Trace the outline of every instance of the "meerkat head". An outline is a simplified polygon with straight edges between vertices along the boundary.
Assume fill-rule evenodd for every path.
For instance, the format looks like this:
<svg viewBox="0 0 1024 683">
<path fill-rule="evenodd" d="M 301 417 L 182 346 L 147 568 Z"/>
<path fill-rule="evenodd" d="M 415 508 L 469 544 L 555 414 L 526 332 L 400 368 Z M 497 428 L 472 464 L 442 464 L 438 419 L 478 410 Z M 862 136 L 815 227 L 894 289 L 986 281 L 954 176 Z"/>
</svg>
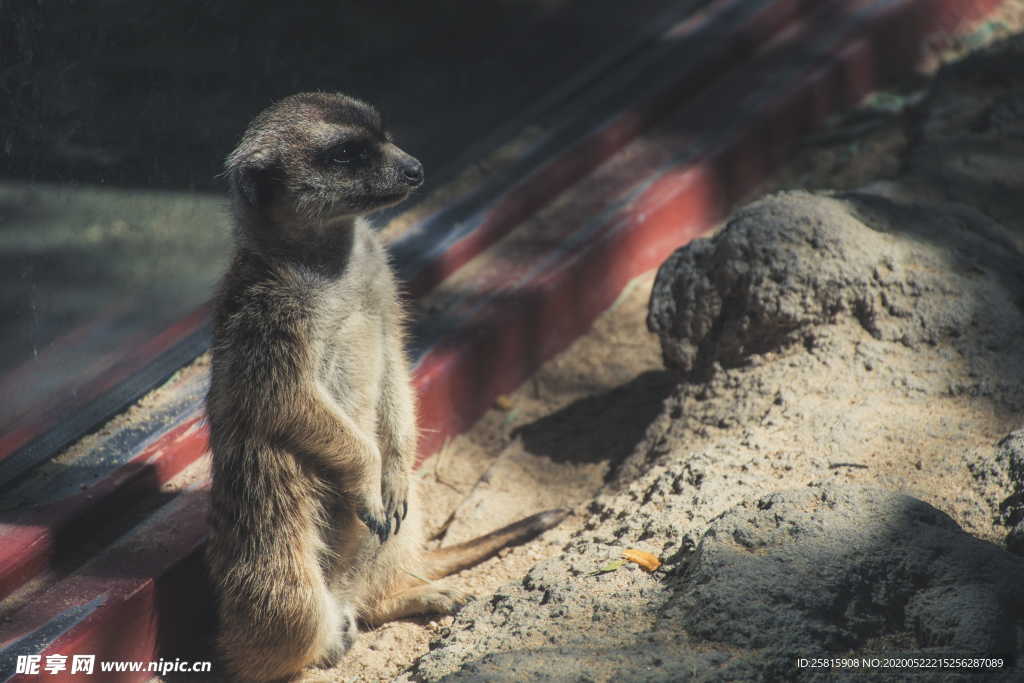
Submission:
<svg viewBox="0 0 1024 683">
<path fill-rule="evenodd" d="M 370 105 L 345 95 L 324 93 L 302 93 L 282 99 L 256 117 L 245 132 L 240 143 L 226 160 L 226 174 L 237 211 L 246 216 L 257 216 L 263 225 L 329 224 L 339 219 L 353 218 L 400 202 L 424 182 L 422 163 L 395 145 L 384 128 L 379 113 Z"/>
</svg>

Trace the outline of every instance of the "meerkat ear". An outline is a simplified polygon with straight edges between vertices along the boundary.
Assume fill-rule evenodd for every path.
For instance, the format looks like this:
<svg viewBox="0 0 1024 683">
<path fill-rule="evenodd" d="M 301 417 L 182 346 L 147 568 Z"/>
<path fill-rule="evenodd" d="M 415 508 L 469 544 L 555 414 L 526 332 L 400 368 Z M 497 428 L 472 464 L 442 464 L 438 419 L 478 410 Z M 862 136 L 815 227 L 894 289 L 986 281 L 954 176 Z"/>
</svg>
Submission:
<svg viewBox="0 0 1024 683">
<path fill-rule="evenodd" d="M 245 201 L 254 208 L 264 207 L 273 199 L 274 189 L 279 180 L 280 169 L 275 159 L 267 155 L 252 155 L 242 158 L 230 158 L 227 167 L 229 181 L 234 191 Z"/>
</svg>

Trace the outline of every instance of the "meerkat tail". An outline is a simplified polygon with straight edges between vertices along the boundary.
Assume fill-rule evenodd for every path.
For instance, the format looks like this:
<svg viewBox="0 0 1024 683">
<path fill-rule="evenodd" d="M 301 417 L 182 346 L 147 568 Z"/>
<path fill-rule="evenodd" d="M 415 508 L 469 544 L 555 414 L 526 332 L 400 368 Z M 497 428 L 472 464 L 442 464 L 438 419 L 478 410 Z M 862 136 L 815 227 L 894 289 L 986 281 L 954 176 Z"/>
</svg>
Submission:
<svg viewBox="0 0 1024 683">
<path fill-rule="evenodd" d="M 554 509 L 538 513 L 506 526 L 463 543 L 426 552 L 424 557 L 426 577 L 430 579 L 438 579 L 470 567 L 490 558 L 503 548 L 518 545 L 529 541 L 545 531 L 558 525 L 571 513 L 569 509 Z"/>
</svg>

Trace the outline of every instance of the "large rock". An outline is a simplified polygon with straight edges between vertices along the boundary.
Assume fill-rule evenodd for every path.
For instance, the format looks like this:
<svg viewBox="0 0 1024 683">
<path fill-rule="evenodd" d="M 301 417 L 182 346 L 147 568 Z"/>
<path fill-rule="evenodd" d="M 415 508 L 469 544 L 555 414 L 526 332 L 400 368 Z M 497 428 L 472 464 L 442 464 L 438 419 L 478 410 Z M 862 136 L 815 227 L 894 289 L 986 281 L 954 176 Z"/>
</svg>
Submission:
<svg viewBox="0 0 1024 683">
<path fill-rule="evenodd" d="M 728 368 L 744 365 L 754 357 L 799 342 L 814 345 L 814 326 L 834 323 L 844 316 L 855 320 L 875 338 L 901 342 L 909 346 L 960 337 L 968 333 L 1002 337 L 997 343 L 1011 343 L 1013 330 L 1006 330 L 1005 320 L 1020 313 L 1011 293 L 1024 287 L 1019 253 L 1008 231 L 971 207 L 940 201 L 920 202 L 896 185 L 879 185 L 860 191 L 832 196 L 789 191 L 765 198 L 738 211 L 719 235 L 682 247 L 661 265 L 651 298 L 647 327 L 660 336 L 665 365 L 690 381 L 706 381 L 717 366 Z"/>
</svg>

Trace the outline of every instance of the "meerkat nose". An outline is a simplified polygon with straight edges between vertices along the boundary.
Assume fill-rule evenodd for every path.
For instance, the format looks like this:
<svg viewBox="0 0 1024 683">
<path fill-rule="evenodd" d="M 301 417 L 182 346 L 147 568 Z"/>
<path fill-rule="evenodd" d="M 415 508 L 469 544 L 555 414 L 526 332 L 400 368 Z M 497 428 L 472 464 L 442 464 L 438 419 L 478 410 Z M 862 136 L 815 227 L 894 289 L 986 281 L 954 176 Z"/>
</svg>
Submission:
<svg viewBox="0 0 1024 683">
<path fill-rule="evenodd" d="M 405 179 L 412 186 L 417 187 L 422 184 L 424 177 L 423 165 L 417 160 L 411 159 L 403 165 L 402 171 Z"/>
</svg>

